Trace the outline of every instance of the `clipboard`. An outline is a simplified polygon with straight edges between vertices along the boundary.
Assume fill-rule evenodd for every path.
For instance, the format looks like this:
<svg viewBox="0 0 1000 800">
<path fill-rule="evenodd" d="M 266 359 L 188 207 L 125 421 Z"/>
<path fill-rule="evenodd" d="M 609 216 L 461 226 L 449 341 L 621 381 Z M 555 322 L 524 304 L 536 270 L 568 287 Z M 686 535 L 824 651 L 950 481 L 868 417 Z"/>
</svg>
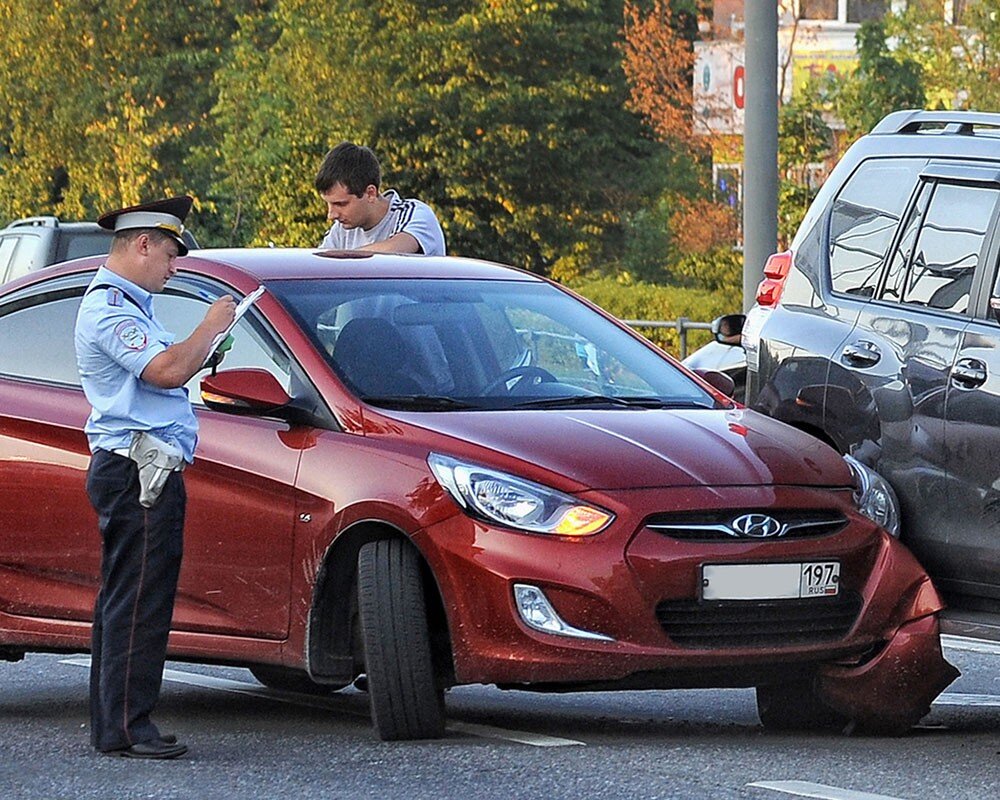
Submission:
<svg viewBox="0 0 1000 800">
<path fill-rule="evenodd" d="M 214 354 L 216 349 L 225 339 L 231 332 L 235 326 L 245 314 L 253 303 L 264 293 L 265 289 L 264 285 L 259 285 L 254 291 L 244 297 L 236 307 L 233 321 L 227 327 L 224 331 L 216 335 L 212 342 L 209 353 Z"/>
</svg>

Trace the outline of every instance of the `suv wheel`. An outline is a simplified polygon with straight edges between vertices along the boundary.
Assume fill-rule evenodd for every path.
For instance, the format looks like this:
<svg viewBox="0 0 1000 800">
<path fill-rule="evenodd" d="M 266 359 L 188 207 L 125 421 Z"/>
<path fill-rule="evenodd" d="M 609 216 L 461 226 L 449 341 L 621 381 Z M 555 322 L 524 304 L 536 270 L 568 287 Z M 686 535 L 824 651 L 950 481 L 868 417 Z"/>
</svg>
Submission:
<svg viewBox="0 0 1000 800">
<path fill-rule="evenodd" d="M 439 738 L 444 734 L 444 705 L 443 690 L 434 673 L 419 554 L 408 542 L 401 540 L 380 540 L 363 545 L 358 558 L 358 599 L 371 711 L 377 734 L 384 740 Z"/>
</svg>

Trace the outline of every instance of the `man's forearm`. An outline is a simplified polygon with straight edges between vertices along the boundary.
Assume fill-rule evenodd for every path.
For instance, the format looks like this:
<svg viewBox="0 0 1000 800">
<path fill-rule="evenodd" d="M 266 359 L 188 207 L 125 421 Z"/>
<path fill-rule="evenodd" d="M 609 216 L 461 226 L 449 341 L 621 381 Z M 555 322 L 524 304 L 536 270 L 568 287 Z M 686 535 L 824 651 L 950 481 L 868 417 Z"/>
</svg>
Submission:
<svg viewBox="0 0 1000 800">
<path fill-rule="evenodd" d="M 212 327 L 202 322 L 187 339 L 169 346 L 166 350 L 154 357 L 142 372 L 141 379 L 161 388 L 176 388 L 182 386 L 199 371 L 210 354 L 209 350 L 216 334 Z"/>
</svg>

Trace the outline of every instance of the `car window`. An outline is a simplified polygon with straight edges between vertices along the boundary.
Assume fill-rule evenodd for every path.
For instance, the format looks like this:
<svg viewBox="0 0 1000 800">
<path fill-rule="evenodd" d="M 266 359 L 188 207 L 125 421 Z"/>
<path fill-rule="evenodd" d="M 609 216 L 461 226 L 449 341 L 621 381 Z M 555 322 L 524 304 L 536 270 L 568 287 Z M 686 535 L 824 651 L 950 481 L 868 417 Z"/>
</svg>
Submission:
<svg viewBox="0 0 1000 800">
<path fill-rule="evenodd" d="M 18 237 L 9 236 L 0 238 L 0 283 L 8 281 L 8 269 L 18 242 Z"/>
<path fill-rule="evenodd" d="M 562 398 L 596 396 L 619 398 L 652 398 L 665 402 L 710 407 L 715 401 L 698 385 L 660 355 L 580 301 L 550 285 L 536 281 L 414 280 L 278 281 L 268 285 L 326 356 L 333 370 L 363 398 L 433 397 L 453 400 L 477 408 L 513 407 L 526 397 Z"/>
<path fill-rule="evenodd" d="M 939 184 L 933 193 L 916 240 L 907 278 L 904 302 L 964 313 L 968 307 L 970 288 L 1000 191 L 992 187 L 946 184 Z"/>
<path fill-rule="evenodd" d="M 289 358 L 251 311 L 240 320 L 232 331 L 233 342 L 230 350 L 226 353 L 219 369 L 258 368 L 271 372 L 287 392 L 291 393 L 291 364 Z M 210 305 L 210 299 L 205 297 L 171 293 L 156 296 L 153 301 L 156 317 L 167 330 L 175 334 L 175 341 L 180 341 L 188 337 L 194 329 L 203 319 Z M 191 402 L 200 403 L 200 382 L 205 373 L 200 371 L 186 384 Z"/>
<path fill-rule="evenodd" d="M 113 237 L 113 233 L 109 231 L 92 231 L 69 233 L 64 231 L 58 240 L 57 246 L 56 261 L 63 261 L 93 255 L 102 255 L 108 253 Z"/>
<path fill-rule="evenodd" d="M 833 203 L 830 220 L 829 246 L 831 282 L 834 291 L 870 297 L 874 294 L 884 260 L 919 173 L 926 163 L 926 159 L 871 159 L 862 163 L 846 183 Z"/>
<path fill-rule="evenodd" d="M 24 378 L 78 386 L 79 380 L 75 355 L 73 335 L 77 311 L 82 297 L 82 288 L 77 296 L 52 299 L 40 298 L 40 302 L 0 316 L 0 374 L 13 377 Z"/>
<path fill-rule="evenodd" d="M 880 295 L 880 299 L 898 302 L 903 298 L 906 270 L 914 250 L 914 246 L 932 191 L 932 184 L 926 183 L 921 186 L 920 193 L 912 207 L 890 259 L 885 281 Z"/>
</svg>

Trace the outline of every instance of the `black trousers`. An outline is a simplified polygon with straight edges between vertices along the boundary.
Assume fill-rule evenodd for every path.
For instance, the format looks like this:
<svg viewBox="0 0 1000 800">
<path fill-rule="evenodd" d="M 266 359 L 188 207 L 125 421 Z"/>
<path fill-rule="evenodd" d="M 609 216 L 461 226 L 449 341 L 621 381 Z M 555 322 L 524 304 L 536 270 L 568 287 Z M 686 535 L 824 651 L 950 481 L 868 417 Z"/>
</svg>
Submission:
<svg viewBox="0 0 1000 800">
<path fill-rule="evenodd" d="M 103 542 L 101 586 L 95 606 L 92 634 L 92 661 L 90 677 L 91 742 L 100 751 L 120 749 L 159 737 L 159 732 L 150 718 L 159 694 L 182 554 L 183 528 L 186 498 L 181 472 L 172 473 L 158 501 L 148 510 L 139 504 L 138 468 L 130 458 L 98 449 L 93 455 L 87 475 L 87 493 L 99 517 L 99 526 Z"/>
</svg>

